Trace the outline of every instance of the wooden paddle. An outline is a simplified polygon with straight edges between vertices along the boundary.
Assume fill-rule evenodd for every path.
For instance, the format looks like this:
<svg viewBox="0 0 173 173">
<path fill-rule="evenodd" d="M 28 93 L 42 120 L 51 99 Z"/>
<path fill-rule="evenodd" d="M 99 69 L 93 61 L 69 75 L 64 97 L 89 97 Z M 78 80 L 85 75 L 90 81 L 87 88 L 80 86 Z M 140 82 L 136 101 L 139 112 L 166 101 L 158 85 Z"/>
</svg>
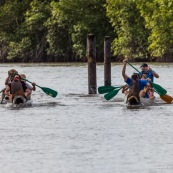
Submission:
<svg viewBox="0 0 173 173">
<path fill-rule="evenodd" d="M 36 84 L 36 86 L 42 89 L 43 91 L 44 92 L 52 97 L 56 97 L 58 93 L 56 93 L 58 92 L 49 88 L 43 87 L 42 87 Z M 24 80 L 30 83 L 33 83 L 31 82 L 27 79 L 25 78 L 21 78 Z"/>
<path fill-rule="evenodd" d="M 162 96 L 159 97 L 167 103 L 171 103 L 173 101 L 173 97 L 170 96 L 166 94 Z"/>
<path fill-rule="evenodd" d="M 153 87 L 155 90 L 155 92 L 159 94 L 161 99 L 168 103 L 171 103 L 173 100 L 173 98 L 165 93 L 167 93 L 167 92 L 164 88 L 159 85 L 152 82 L 150 82 Z M 130 62 L 126 62 L 139 73 L 141 74 L 141 72 L 139 72 L 139 70 L 134 67 Z"/>
<path fill-rule="evenodd" d="M 98 88 L 98 93 L 101 94 L 107 93 L 113 91 L 115 89 L 121 88 L 121 86 L 101 86 L 99 87 Z"/>
<path fill-rule="evenodd" d="M 115 96 L 117 95 L 117 94 L 123 87 L 118 88 L 120 89 L 116 89 L 104 95 L 104 97 L 106 100 L 110 100 L 111 99 Z"/>
</svg>

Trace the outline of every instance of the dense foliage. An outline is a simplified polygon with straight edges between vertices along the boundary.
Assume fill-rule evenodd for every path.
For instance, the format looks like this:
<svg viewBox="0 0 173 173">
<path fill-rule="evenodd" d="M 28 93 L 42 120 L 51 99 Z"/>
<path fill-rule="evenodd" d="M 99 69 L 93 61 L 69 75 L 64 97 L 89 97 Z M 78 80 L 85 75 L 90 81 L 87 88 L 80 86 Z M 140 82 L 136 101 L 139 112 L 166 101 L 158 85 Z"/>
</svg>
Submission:
<svg viewBox="0 0 173 173">
<path fill-rule="evenodd" d="M 39 62 L 62 61 L 72 61 L 85 60 L 86 52 L 86 40 L 87 34 L 92 33 L 96 34 L 97 52 L 97 60 L 103 61 L 103 41 L 105 36 L 109 35 L 112 39 L 112 52 L 115 57 L 126 57 L 134 59 L 146 59 L 151 60 L 156 59 L 167 60 L 171 61 L 173 53 L 173 1 L 163 0 L 107 0 L 0 0 L 0 61 L 5 62 L 9 61 L 16 62 Z"/>
</svg>

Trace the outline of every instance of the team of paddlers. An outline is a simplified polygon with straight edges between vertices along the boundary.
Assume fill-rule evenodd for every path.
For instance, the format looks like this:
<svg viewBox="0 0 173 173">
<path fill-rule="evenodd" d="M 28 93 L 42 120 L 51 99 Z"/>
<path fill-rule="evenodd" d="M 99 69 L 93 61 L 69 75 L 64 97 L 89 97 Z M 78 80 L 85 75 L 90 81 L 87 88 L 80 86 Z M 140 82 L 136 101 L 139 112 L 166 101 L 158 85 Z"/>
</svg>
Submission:
<svg viewBox="0 0 173 173">
<path fill-rule="evenodd" d="M 8 71 L 8 76 L 5 81 L 5 87 L 2 91 L 2 95 L 1 104 L 4 100 L 5 101 L 13 102 L 14 97 L 17 96 L 21 96 L 25 98 L 26 100 L 30 100 L 31 98 L 31 93 L 36 90 L 35 84 L 33 81 L 32 85 L 28 84 L 25 79 L 27 79 L 26 78 L 25 74 L 18 74 L 18 72 L 14 69 L 12 69 Z"/>
<path fill-rule="evenodd" d="M 152 88 L 151 82 L 153 82 L 154 78 L 154 77 L 159 78 L 159 75 L 148 66 L 148 64 L 144 63 L 140 66 L 141 70 L 141 72 L 139 73 L 133 73 L 131 77 L 128 77 L 127 73 L 126 75 L 126 66 L 128 62 L 127 58 L 123 61 L 124 65 L 122 71 L 122 75 L 127 85 L 124 86 L 122 90 L 122 91 L 127 97 L 127 102 L 129 102 L 131 104 L 137 104 L 143 101 L 144 99 L 142 98 L 146 98 L 145 101 L 145 103 L 147 99 L 150 102 L 155 100 L 154 91 L 153 86 Z"/>
</svg>

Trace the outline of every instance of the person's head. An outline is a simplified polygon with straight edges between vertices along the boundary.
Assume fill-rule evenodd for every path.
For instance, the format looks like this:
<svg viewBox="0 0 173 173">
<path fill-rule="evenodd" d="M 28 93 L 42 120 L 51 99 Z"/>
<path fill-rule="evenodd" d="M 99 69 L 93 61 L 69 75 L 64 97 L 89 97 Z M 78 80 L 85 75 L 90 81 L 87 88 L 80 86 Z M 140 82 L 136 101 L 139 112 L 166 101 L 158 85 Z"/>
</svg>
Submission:
<svg viewBox="0 0 173 173">
<path fill-rule="evenodd" d="M 146 71 L 141 71 L 141 73 L 142 77 L 146 78 L 148 74 L 148 72 Z"/>
<path fill-rule="evenodd" d="M 15 75 L 19 74 L 18 73 L 15 69 L 12 69 L 8 71 L 8 76 L 10 77 L 9 80 L 10 82 L 13 81 Z"/>
<path fill-rule="evenodd" d="M 148 64 L 146 63 L 144 63 L 140 66 L 142 72 L 143 71 L 147 71 L 148 69 Z"/>
<path fill-rule="evenodd" d="M 131 77 L 133 81 L 136 81 L 140 79 L 138 78 L 140 78 L 138 73 L 133 73 Z"/>
<path fill-rule="evenodd" d="M 12 69 L 8 71 L 8 75 L 14 75 L 19 73 L 14 69 Z"/>
<path fill-rule="evenodd" d="M 22 81 L 26 82 L 25 81 L 24 79 L 26 78 L 25 74 L 20 74 L 21 80 Z"/>
<path fill-rule="evenodd" d="M 13 79 L 13 81 L 19 81 L 20 80 L 20 76 L 19 75 L 15 75 Z"/>
</svg>

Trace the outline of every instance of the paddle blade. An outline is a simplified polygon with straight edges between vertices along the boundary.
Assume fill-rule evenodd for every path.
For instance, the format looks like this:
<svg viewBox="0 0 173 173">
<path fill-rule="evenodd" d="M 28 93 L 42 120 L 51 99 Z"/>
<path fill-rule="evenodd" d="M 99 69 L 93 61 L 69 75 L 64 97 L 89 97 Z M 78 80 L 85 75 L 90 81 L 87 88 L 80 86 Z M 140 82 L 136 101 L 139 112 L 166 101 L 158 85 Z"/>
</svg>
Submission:
<svg viewBox="0 0 173 173">
<path fill-rule="evenodd" d="M 107 93 L 113 91 L 113 90 L 121 87 L 122 86 L 101 86 L 99 87 L 98 88 L 98 93 L 101 94 Z"/>
<path fill-rule="evenodd" d="M 104 95 L 104 97 L 106 100 L 110 100 L 111 99 L 115 96 L 116 96 L 120 89 L 123 89 L 121 88 L 120 88 L 116 90 L 114 90 Z"/>
<path fill-rule="evenodd" d="M 164 88 L 157 84 L 153 83 L 151 83 L 151 84 L 158 94 L 161 96 L 165 95 L 167 92 Z"/>
<path fill-rule="evenodd" d="M 166 94 L 162 96 L 159 97 L 167 103 L 171 103 L 173 101 L 173 97 L 170 96 Z"/>
<path fill-rule="evenodd" d="M 58 93 L 56 93 L 58 92 L 49 88 L 44 87 L 40 87 L 44 92 L 52 97 L 56 97 Z"/>
</svg>

